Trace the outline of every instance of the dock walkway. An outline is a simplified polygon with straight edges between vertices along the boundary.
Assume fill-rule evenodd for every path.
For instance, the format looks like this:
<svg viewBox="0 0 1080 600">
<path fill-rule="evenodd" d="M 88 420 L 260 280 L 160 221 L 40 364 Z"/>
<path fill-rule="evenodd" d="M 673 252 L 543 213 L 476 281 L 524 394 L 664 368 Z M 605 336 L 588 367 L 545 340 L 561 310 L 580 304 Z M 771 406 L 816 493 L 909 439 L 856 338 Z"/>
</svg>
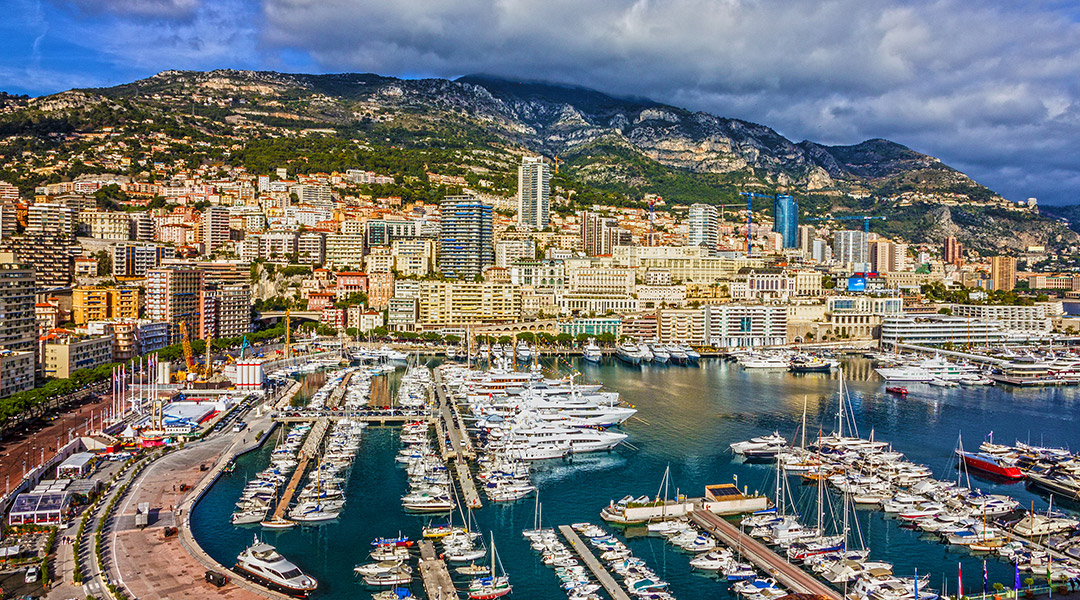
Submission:
<svg viewBox="0 0 1080 600">
<path fill-rule="evenodd" d="M 419 543 L 420 553 L 419 570 L 427 598 L 434 600 L 444 600 L 457 599 L 458 595 L 445 562 L 437 557 L 433 542 L 429 540 L 424 540 Z"/>
<path fill-rule="evenodd" d="M 619 585 L 607 570 L 595 557 L 592 552 L 571 527 L 566 525 L 558 526 L 560 532 L 567 540 L 573 549 L 582 559 L 585 564 L 613 600 L 630 600 L 630 596 L 623 587 Z"/>
<path fill-rule="evenodd" d="M 832 588 L 781 557 L 759 541 L 743 533 L 730 523 L 712 512 L 695 510 L 689 513 L 692 520 L 732 549 L 738 549 L 744 557 L 791 592 L 810 594 L 834 600 L 842 600 L 841 594 Z"/>
<path fill-rule="evenodd" d="M 474 456 L 473 449 L 462 419 L 454 417 L 441 378 L 441 374 L 436 370 L 434 379 L 437 404 L 436 430 L 439 436 L 439 450 L 445 460 L 453 459 L 461 493 L 467 507 L 475 509 L 480 508 L 482 504 L 467 459 Z M 449 436 L 450 441 L 449 450 L 443 435 Z"/>
<path fill-rule="evenodd" d="M 281 520 L 291 501 L 310 462 L 316 455 L 323 438 L 328 428 L 328 420 L 320 420 L 315 423 L 303 445 L 299 455 L 300 460 L 294 472 L 281 496 L 273 514 L 273 520 Z"/>
</svg>

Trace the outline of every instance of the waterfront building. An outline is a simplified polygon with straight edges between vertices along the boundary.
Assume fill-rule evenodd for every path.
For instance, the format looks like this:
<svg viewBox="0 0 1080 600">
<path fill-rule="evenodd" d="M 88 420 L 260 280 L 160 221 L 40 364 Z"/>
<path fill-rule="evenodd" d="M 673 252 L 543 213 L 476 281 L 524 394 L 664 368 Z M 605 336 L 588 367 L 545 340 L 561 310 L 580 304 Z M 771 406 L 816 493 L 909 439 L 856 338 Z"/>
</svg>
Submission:
<svg viewBox="0 0 1080 600">
<path fill-rule="evenodd" d="M 47 377 L 66 379 L 76 370 L 92 368 L 112 362 L 113 356 L 113 339 L 112 335 L 97 336 L 49 335 L 43 338 L 43 375 Z"/>
<path fill-rule="evenodd" d="M 230 283 L 217 286 L 216 309 L 217 324 L 216 322 L 217 337 L 226 338 L 241 337 L 251 331 L 251 287 L 246 284 Z"/>
<path fill-rule="evenodd" d="M 868 234 L 860 230 L 842 230 L 834 232 L 833 254 L 836 260 L 842 265 L 867 265 L 869 261 L 868 240 Z M 856 270 L 866 269 L 857 266 Z"/>
<path fill-rule="evenodd" d="M 658 319 L 657 314 L 655 312 L 633 315 L 623 315 L 619 333 L 619 337 L 628 337 L 639 342 L 645 342 L 659 340 Z"/>
<path fill-rule="evenodd" d="M 491 206 L 468 196 L 452 196 L 446 198 L 440 206 L 441 214 L 441 227 L 439 235 L 438 263 L 439 271 L 448 279 L 470 280 L 481 276 L 485 268 L 494 264 L 493 223 L 493 210 Z"/>
<path fill-rule="evenodd" d="M 426 329 L 460 326 L 482 323 L 516 321 L 521 316 L 521 292 L 518 287 L 508 283 L 462 281 L 458 282 L 436 281 L 421 281 L 419 295 L 419 322 Z"/>
<path fill-rule="evenodd" d="M 549 223 L 550 199 L 550 184 L 551 174 L 549 165 L 545 163 L 543 157 L 523 157 L 518 170 L 518 226 L 523 229 L 540 230 L 546 229 Z"/>
<path fill-rule="evenodd" d="M 994 291 L 1011 291 L 1015 288 L 1016 280 L 1016 258 L 1008 256 L 994 256 L 990 258 L 990 274 Z"/>
<path fill-rule="evenodd" d="M 1005 330 L 1011 332 L 1016 331 L 1046 333 L 1050 332 L 1052 328 L 1052 319 L 1047 313 L 1047 306 L 1043 304 L 1030 306 L 954 304 L 949 306 L 955 316 L 971 318 L 981 321 L 992 321 L 1000 323 Z"/>
<path fill-rule="evenodd" d="M 168 339 L 168 324 L 144 319 L 114 319 L 106 321 L 92 321 L 86 324 L 85 329 L 86 333 L 93 336 L 100 336 L 111 335 L 113 339 L 113 361 L 122 361 L 159 350 L 167 345 Z"/>
<path fill-rule="evenodd" d="M 1001 323 L 963 317 L 940 315 L 926 315 L 924 316 L 899 316 L 885 317 L 881 323 L 881 343 L 886 344 L 904 343 L 921 345 L 966 344 L 990 344 L 1003 342 L 1007 337 Z"/>
<path fill-rule="evenodd" d="M 413 297 L 403 297 L 395 296 L 389 299 L 387 309 L 387 325 L 389 330 L 398 332 L 403 331 L 415 331 L 419 316 L 419 302 L 417 298 Z"/>
<path fill-rule="evenodd" d="M 719 241 L 719 213 L 716 207 L 708 204 L 697 203 L 692 205 L 689 210 L 688 221 L 688 232 L 687 243 L 691 246 L 703 246 L 710 249 L 715 249 Z"/>
<path fill-rule="evenodd" d="M 777 195 L 774 200 L 773 207 L 773 231 L 782 235 L 782 248 L 786 249 L 799 247 L 798 238 L 798 203 L 791 195 Z"/>
<path fill-rule="evenodd" d="M 787 307 L 780 305 L 719 304 L 702 307 L 705 343 L 718 348 L 737 348 L 779 345 L 787 343 Z"/>
<path fill-rule="evenodd" d="M 592 337 L 597 337 L 605 333 L 617 336 L 621 335 L 621 331 L 622 317 L 579 317 L 568 320 L 558 322 L 559 333 L 564 334 L 568 334 L 576 337 L 580 335 L 586 335 Z"/>
<path fill-rule="evenodd" d="M 659 341 L 665 343 L 702 345 L 706 343 L 707 337 L 707 311 L 703 308 L 672 308 L 657 311 L 657 329 Z"/>
<path fill-rule="evenodd" d="M 830 333 L 834 336 L 851 339 L 870 339 L 876 337 L 883 319 L 904 314 L 903 298 L 893 297 L 850 296 L 838 296 L 828 298 L 825 316 L 826 328 L 825 332 L 819 331 L 819 339 L 822 333 Z"/>
<path fill-rule="evenodd" d="M 16 263 L 11 253 L 0 253 L 0 315 L 4 323 L 0 328 L 0 349 L 11 351 L 36 351 L 37 329 L 35 310 L 35 272 L 33 268 L 24 264 Z"/>
</svg>

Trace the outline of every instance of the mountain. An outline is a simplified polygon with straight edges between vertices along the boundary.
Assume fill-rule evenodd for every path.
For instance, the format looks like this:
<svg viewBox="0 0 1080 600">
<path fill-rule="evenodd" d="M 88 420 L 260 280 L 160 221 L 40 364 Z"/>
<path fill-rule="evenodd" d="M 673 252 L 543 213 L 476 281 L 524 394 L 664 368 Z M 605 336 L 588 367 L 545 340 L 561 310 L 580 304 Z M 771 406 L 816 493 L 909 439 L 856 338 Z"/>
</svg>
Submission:
<svg viewBox="0 0 1080 600">
<path fill-rule="evenodd" d="M 372 74 L 311 75 L 225 70 L 208 72 L 166 71 L 140 81 L 110 88 L 79 90 L 28 100 L 0 99 L 0 136 L 53 134 L 82 128 L 166 117 L 203 135 L 252 139 L 247 148 L 275 145 L 266 140 L 305 134 L 357 140 L 368 147 L 423 148 L 435 165 L 456 156 L 474 180 L 479 173 L 499 193 L 514 192 L 518 154 L 541 153 L 562 163 L 555 189 L 582 203 L 601 200 L 633 204 L 655 194 L 670 203 L 740 203 L 739 191 L 795 194 L 805 215 L 876 214 L 888 219 L 874 222 L 873 229 L 917 241 L 935 241 L 936 232 L 953 230 L 972 247 L 995 251 L 1003 247 L 1022 250 L 1025 240 L 979 229 L 993 220 L 993 231 L 1009 230 L 1011 222 L 1032 232 L 1028 238 L 1055 248 L 1080 243 L 1080 237 L 1032 211 L 1022 210 L 940 160 L 887 140 L 874 138 L 852 146 L 828 146 L 809 141 L 793 142 L 765 125 L 678 108 L 643 98 L 617 97 L 583 87 L 473 75 L 453 79 L 400 79 Z M 949 206 L 951 224 L 928 229 L 924 220 L 939 206 Z M 296 169 L 324 167 L 328 161 L 306 157 Z M 767 201 L 754 207 L 769 210 Z"/>
</svg>

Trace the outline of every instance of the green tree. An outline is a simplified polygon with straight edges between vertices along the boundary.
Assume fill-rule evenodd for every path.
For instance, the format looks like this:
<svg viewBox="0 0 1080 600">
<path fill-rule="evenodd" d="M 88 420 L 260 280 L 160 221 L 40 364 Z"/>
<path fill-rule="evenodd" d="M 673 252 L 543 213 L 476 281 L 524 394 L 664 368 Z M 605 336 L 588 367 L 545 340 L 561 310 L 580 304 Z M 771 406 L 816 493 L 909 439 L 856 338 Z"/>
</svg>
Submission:
<svg viewBox="0 0 1080 600">
<path fill-rule="evenodd" d="M 112 256 L 107 250 L 102 250 L 95 253 L 94 256 L 97 260 L 97 276 L 101 277 L 110 276 L 113 274 Z"/>
</svg>

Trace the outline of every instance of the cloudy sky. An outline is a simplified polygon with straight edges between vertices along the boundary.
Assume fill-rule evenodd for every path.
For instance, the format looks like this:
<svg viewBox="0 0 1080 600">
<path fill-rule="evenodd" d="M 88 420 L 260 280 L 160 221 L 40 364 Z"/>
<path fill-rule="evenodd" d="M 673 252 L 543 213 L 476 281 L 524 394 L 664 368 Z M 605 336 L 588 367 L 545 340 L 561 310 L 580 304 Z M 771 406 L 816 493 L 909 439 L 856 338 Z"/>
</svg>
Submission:
<svg viewBox="0 0 1080 600">
<path fill-rule="evenodd" d="M 304 72 L 369 72 L 406 77 L 456 77 L 470 72 L 580 84 L 614 94 L 644 96 L 688 108 L 767 124 L 791 139 L 845 145 L 880 136 L 936 156 L 1013 200 L 1036 196 L 1043 203 L 1080 204 L 1080 3 L 1076 0 L 570 0 L 36 0 L 3 0 L 4 17 L 0 21 L 0 90 L 37 95 L 77 87 L 119 84 L 167 69 L 241 68 Z"/>
</svg>

